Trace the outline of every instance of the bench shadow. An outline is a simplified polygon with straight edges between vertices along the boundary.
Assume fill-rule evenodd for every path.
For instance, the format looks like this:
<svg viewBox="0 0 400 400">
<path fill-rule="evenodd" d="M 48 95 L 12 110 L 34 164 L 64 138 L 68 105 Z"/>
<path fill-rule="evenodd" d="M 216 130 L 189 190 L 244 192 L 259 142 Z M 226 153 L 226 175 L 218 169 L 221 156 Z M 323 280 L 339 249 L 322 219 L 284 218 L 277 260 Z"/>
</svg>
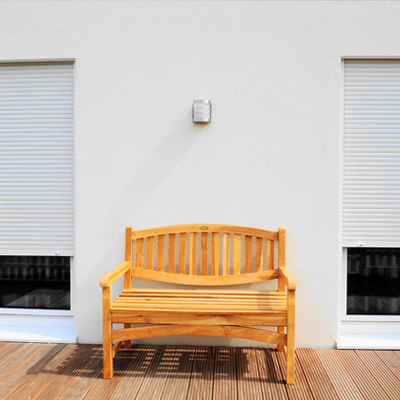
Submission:
<svg viewBox="0 0 400 400">
<path fill-rule="evenodd" d="M 260 385 L 267 384 L 285 384 L 277 359 L 274 355 L 277 350 L 269 348 L 186 346 L 137 345 L 129 349 L 120 349 L 114 359 L 114 377 L 122 377 L 126 379 L 138 378 L 155 379 L 167 376 L 169 380 L 208 380 L 215 385 L 219 381 L 231 381 L 252 382 Z M 41 374 L 78 376 L 86 378 L 102 379 L 103 365 L 102 366 L 102 345 L 57 345 L 57 350 L 53 348 L 25 372 L 30 375 Z M 59 364 L 55 360 L 58 355 L 60 359 Z M 62 351 L 66 352 L 64 357 Z"/>
</svg>

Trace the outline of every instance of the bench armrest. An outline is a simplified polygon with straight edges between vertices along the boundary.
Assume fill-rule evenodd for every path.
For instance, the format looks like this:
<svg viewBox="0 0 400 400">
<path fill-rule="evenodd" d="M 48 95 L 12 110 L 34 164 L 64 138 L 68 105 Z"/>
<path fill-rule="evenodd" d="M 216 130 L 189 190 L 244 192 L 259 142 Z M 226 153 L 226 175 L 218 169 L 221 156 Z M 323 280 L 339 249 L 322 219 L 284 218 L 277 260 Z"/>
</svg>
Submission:
<svg viewBox="0 0 400 400">
<path fill-rule="evenodd" d="M 289 290 L 296 290 L 296 280 L 286 267 L 279 266 L 279 277 L 282 278 L 288 289 Z"/>
<path fill-rule="evenodd" d="M 115 269 L 108 273 L 103 275 L 103 276 L 100 283 L 100 287 L 108 287 L 114 282 L 128 271 L 132 267 L 132 263 L 129 261 L 125 261 L 116 267 Z"/>
</svg>

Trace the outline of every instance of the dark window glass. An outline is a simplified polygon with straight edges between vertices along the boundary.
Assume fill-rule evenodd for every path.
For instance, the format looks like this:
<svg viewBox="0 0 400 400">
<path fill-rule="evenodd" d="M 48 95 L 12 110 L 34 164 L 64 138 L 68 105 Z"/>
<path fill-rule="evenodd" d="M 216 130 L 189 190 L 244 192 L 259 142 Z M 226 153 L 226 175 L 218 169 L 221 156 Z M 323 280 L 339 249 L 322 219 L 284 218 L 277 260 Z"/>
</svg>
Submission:
<svg viewBox="0 0 400 400">
<path fill-rule="evenodd" d="M 70 257 L 36 256 L 0 256 L 0 307 L 17 308 L 58 309 L 70 309 Z"/>
<path fill-rule="evenodd" d="M 348 248 L 347 271 L 347 314 L 378 315 L 400 315 L 400 249 L 396 248 Z"/>
</svg>

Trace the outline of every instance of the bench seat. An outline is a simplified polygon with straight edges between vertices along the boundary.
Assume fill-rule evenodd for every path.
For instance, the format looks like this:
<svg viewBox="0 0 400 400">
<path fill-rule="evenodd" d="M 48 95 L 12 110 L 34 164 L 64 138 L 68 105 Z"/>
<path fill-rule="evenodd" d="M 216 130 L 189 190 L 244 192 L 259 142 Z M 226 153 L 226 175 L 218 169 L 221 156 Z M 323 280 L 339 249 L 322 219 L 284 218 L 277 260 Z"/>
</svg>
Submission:
<svg viewBox="0 0 400 400">
<path fill-rule="evenodd" d="M 287 326 L 287 299 L 284 293 L 268 291 L 255 291 L 203 290 L 138 289 L 128 289 L 123 291 L 119 297 L 113 301 L 111 308 L 111 322 L 116 323 L 120 322 L 141 323 L 152 323 L 171 324 L 180 323 L 198 325 L 201 317 L 201 324 L 215 324 L 218 318 L 218 325 L 229 325 L 233 324 L 255 326 Z"/>
<path fill-rule="evenodd" d="M 220 313 L 229 314 L 244 314 L 248 313 L 255 314 L 273 313 L 287 315 L 287 301 L 285 293 L 266 291 L 226 291 L 222 290 L 216 291 L 192 290 L 188 289 L 182 290 L 149 289 L 143 290 L 132 289 L 122 290 L 121 295 L 112 303 L 112 310 L 125 310 L 123 309 L 136 310 L 145 313 L 155 313 L 168 311 L 178 313 L 197 313 L 216 314 Z"/>
</svg>

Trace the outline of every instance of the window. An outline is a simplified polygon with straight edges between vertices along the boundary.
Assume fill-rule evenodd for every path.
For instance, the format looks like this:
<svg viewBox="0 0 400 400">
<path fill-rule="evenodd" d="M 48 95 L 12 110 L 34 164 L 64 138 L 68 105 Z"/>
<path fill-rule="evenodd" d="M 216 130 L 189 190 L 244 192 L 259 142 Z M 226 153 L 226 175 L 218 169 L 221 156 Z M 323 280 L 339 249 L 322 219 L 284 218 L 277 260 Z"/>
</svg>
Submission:
<svg viewBox="0 0 400 400">
<path fill-rule="evenodd" d="M 400 249 L 374 248 L 349 248 L 347 252 L 348 256 L 347 263 L 347 315 L 400 315 Z"/>
<path fill-rule="evenodd" d="M 13 308 L 54 309 L 66 310 L 70 309 L 70 257 L 40 256 L 0 256 L 0 307 Z"/>
<path fill-rule="evenodd" d="M 344 133 L 343 178 L 343 247 L 347 249 L 347 315 L 399 315 L 400 277 L 400 61 L 358 60 L 349 60 L 344 62 Z"/>
<path fill-rule="evenodd" d="M 74 248 L 73 237 L 73 63 L 26 63 L 0 64 L 0 307 L 59 309 L 70 309 L 70 266 Z"/>
</svg>

